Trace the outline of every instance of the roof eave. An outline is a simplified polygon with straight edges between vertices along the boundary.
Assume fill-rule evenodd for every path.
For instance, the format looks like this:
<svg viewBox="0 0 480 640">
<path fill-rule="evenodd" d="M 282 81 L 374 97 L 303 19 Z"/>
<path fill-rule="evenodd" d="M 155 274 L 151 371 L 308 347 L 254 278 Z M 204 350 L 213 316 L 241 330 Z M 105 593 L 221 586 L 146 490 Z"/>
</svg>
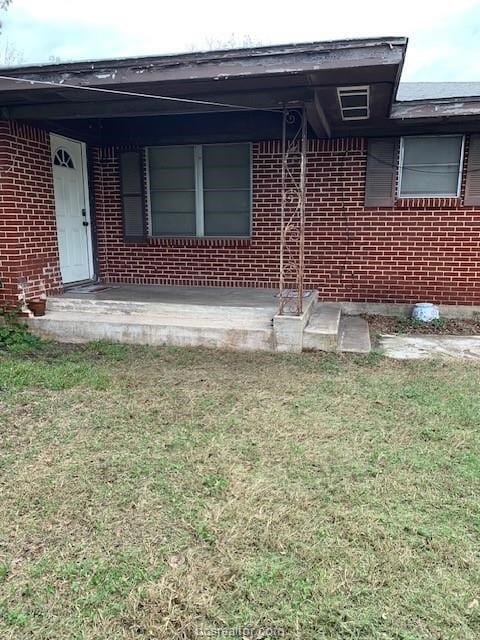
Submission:
<svg viewBox="0 0 480 640">
<path fill-rule="evenodd" d="M 42 63 L 31 65 L 21 65 L 14 67 L 0 67 L 1 75 L 17 75 L 21 70 L 22 74 L 33 73 L 63 73 L 73 71 L 89 71 L 97 69 L 102 70 L 110 67 L 121 68 L 128 68 L 132 66 L 148 68 L 165 65 L 177 65 L 197 63 L 218 62 L 256 57 L 265 57 L 291 54 L 336 51 L 358 48 L 365 49 L 382 46 L 406 48 L 408 39 L 404 37 L 386 37 L 353 39 L 274 45 L 182 53 L 166 54 L 158 56 L 141 56 L 104 59 L 92 59 L 81 61 L 54 63 Z"/>
<path fill-rule="evenodd" d="M 480 116 L 480 97 L 474 97 L 470 98 L 405 101 L 397 101 L 393 104 L 390 117 L 393 120 L 407 120 L 431 118 L 450 118 L 470 116 Z"/>
</svg>

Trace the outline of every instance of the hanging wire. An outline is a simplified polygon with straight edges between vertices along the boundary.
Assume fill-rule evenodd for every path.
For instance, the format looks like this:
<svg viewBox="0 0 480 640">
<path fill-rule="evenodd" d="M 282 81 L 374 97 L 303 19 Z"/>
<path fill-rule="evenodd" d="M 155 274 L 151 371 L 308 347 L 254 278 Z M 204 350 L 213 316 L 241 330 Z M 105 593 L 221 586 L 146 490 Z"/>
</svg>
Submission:
<svg viewBox="0 0 480 640">
<path fill-rule="evenodd" d="M 403 171 L 408 171 L 427 174 L 432 175 L 451 175 L 458 174 L 458 168 L 453 171 L 434 171 L 424 170 L 406 165 L 401 166 L 400 163 L 391 163 L 386 161 L 379 158 L 373 154 L 367 152 L 367 157 L 371 158 L 379 163 L 389 167 L 398 171 L 401 167 Z M 476 169 L 473 169 L 462 171 L 462 173 L 467 174 L 480 172 L 480 168 Z"/>
<path fill-rule="evenodd" d="M 224 103 L 213 101 L 167 96 L 138 92 L 120 90 L 86 86 L 82 86 L 61 82 L 35 80 L 13 76 L 0 75 L 0 80 L 12 81 L 32 85 L 38 85 L 72 89 L 77 90 L 126 96 L 189 104 L 196 104 L 206 106 L 213 106 L 238 110 L 253 111 L 260 111 L 278 114 L 282 112 L 285 107 L 272 108 L 258 107 L 246 105 L 237 105 L 233 103 Z M 448 175 L 458 173 L 458 171 L 431 171 L 413 167 L 403 166 L 403 170 L 431 175 Z M 393 169 L 397 170 L 401 167 L 399 163 L 391 163 L 383 160 L 372 154 L 367 152 L 367 156 L 380 163 Z M 467 174 L 480 172 L 480 168 L 476 169 L 467 169 L 461 173 Z"/>
<path fill-rule="evenodd" d="M 87 86 L 82 86 L 61 82 L 34 80 L 24 78 L 0 75 L 0 80 L 5 80 L 34 85 L 52 86 L 58 88 L 64 88 L 94 92 L 126 96 L 161 100 L 189 104 L 197 104 L 205 106 L 214 106 L 238 110 L 257 111 L 264 111 L 272 113 L 278 113 L 283 110 L 283 106 L 278 106 L 279 109 L 241 105 L 204 100 L 176 97 L 121 90 Z"/>
</svg>

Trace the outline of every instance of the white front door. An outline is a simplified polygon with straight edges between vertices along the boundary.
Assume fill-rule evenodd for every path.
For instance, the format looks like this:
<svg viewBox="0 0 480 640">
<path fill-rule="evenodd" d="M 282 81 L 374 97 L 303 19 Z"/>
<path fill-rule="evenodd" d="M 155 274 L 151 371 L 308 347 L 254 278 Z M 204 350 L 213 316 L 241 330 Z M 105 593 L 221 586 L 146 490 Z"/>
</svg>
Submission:
<svg viewBox="0 0 480 640">
<path fill-rule="evenodd" d="M 88 188 L 86 172 L 85 145 L 80 142 L 52 134 L 51 139 L 51 147 L 56 211 L 57 231 L 60 261 L 60 267 L 62 278 L 64 284 L 91 279 L 93 275 L 93 267 L 90 216 L 88 201 Z"/>
</svg>

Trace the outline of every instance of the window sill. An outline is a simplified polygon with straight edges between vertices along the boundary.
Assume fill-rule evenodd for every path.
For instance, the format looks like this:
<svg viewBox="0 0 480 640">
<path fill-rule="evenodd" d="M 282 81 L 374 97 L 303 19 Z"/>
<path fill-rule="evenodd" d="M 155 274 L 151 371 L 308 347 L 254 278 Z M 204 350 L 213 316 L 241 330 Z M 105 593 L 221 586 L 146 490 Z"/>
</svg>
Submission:
<svg viewBox="0 0 480 640">
<path fill-rule="evenodd" d="M 148 244 L 158 246 L 196 246 L 235 247 L 250 246 L 251 242 L 251 237 L 241 236 L 232 236 L 226 237 L 216 236 L 204 237 L 182 236 L 151 236 L 147 238 Z"/>
<path fill-rule="evenodd" d="M 462 207 L 462 200 L 460 196 L 416 196 L 412 197 L 408 196 L 399 196 L 396 200 L 395 207 L 401 209 L 422 208 L 429 209 L 433 208 L 448 209 L 454 209 Z"/>
</svg>

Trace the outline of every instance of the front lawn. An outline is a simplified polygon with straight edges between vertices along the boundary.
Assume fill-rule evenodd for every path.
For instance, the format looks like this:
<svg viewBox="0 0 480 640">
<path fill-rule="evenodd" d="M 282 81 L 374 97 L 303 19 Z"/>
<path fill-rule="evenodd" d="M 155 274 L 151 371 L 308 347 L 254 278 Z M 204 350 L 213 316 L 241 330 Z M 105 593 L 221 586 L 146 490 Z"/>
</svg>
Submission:
<svg viewBox="0 0 480 640">
<path fill-rule="evenodd" d="M 396 362 L 373 356 L 238 354 L 204 350 L 131 348 L 98 344 L 85 347 L 32 347 L 33 352 L 0 353 L 0 638 L 4 640 L 122 640 L 220 637 L 243 625 L 258 631 L 257 637 L 276 637 L 264 630 L 272 627 L 280 637 L 308 640 L 472 640 L 480 638 L 480 365 L 460 363 Z"/>
</svg>

